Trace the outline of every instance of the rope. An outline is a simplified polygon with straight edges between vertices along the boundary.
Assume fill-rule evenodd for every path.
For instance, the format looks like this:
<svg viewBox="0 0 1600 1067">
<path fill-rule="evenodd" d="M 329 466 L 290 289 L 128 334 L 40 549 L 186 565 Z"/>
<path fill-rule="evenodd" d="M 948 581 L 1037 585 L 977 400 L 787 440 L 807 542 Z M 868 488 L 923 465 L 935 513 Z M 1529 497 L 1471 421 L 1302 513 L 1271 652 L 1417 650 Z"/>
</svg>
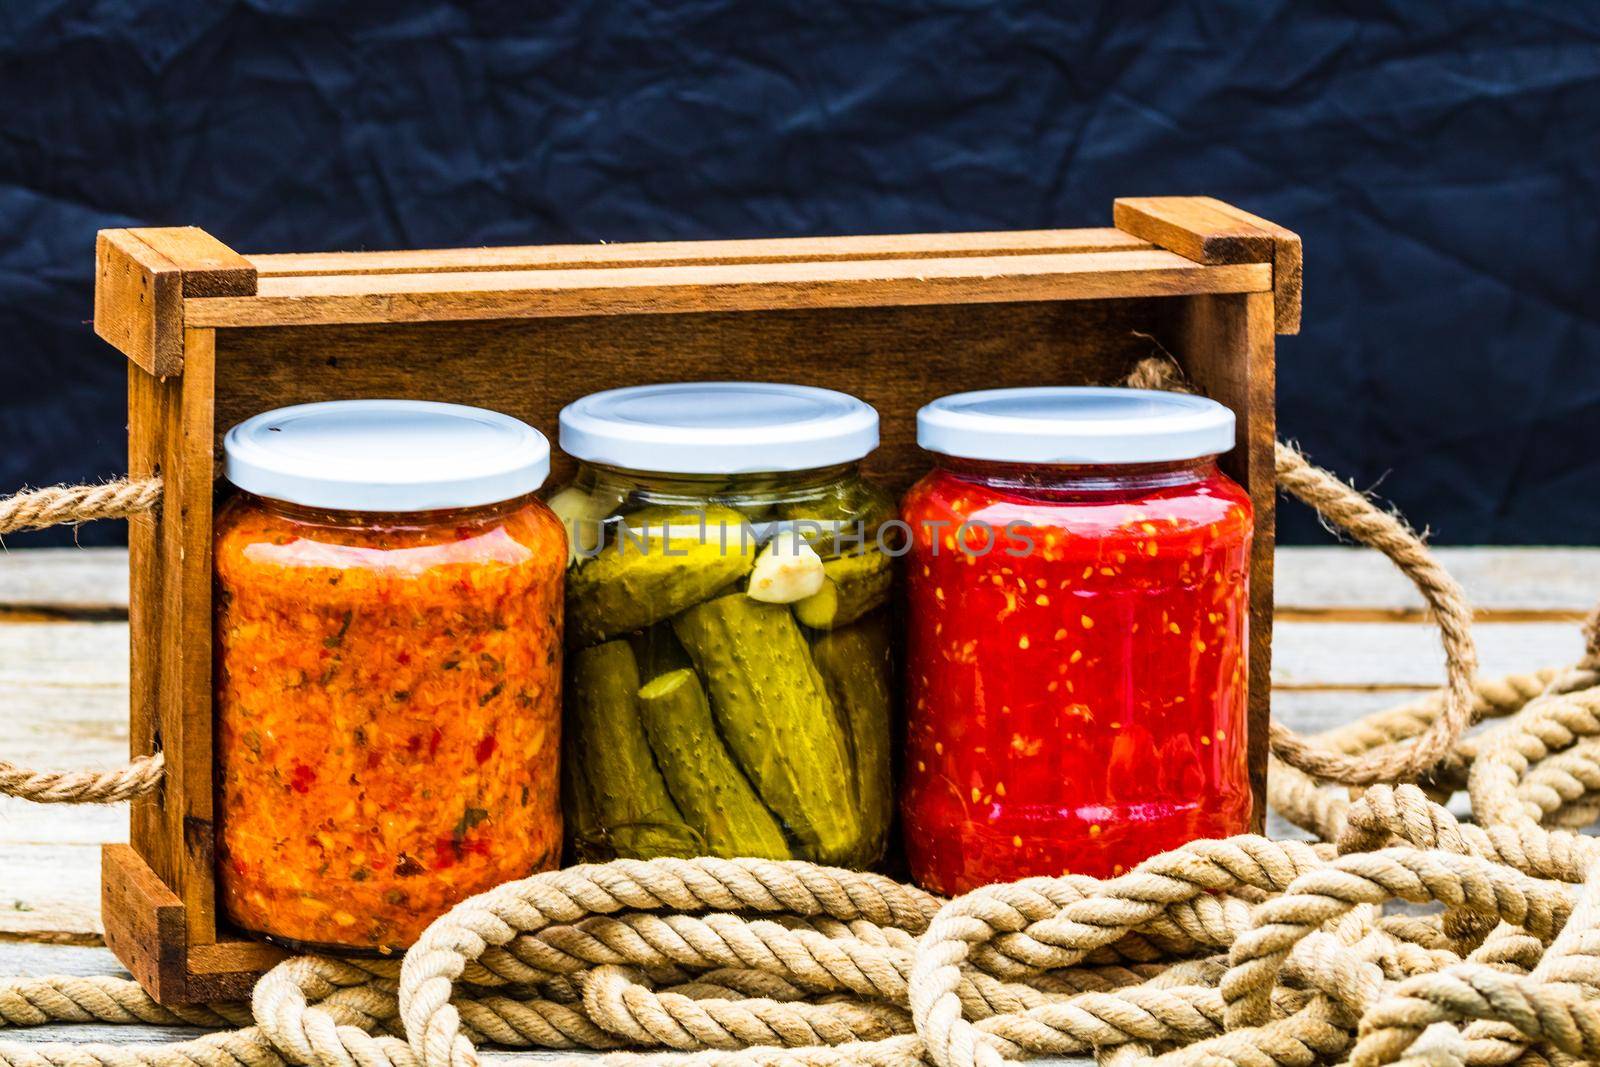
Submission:
<svg viewBox="0 0 1600 1067">
<path fill-rule="evenodd" d="M 1278 485 L 1359 542 L 1385 553 L 1419 588 L 1438 623 L 1447 671 L 1440 690 L 1311 738 L 1273 724 L 1269 803 L 1316 841 L 1274 841 L 1254 836 L 1189 843 L 1107 881 L 1068 875 L 986 887 L 949 902 L 877 875 L 789 862 L 703 858 L 620 861 L 534 875 L 463 902 L 431 925 L 400 963 L 301 957 L 280 964 L 258 982 L 251 1003 L 164 1009 L 130 981 L 106 978 L 18 978 L 0 982 L 0 1027 L 61 1021 L 237 1027 L 175 1045 L 0 1044 L 0 1066 L 37 1067 L 475 1067 L 480 1045 L 602 1052 L 571 1063 L 700 1067 L 990 1067 L 1037 1055 L 1093 1055 L 1107 1067 L 1299 1067 L 1347 1060 L 1357 1067 L 1559 1067 L 1600 1056 L 1600 841 L 1572 831 L 1600 817 L 1600 610 L 1584 624 L 1588 652 L 1578 664 L 1491 680 L 1477 678 L 1469 605 L 1414 530 L 1282 443 L 1274 454 Z M 161 780 L 160 754 L 108 773 L 41 774 L 0 764 L 0 791 L 44 801 L 110 801 L 147 793 Z M 0 531 L 155 507 L 158 482 L 86 490 L 45 490 L 0 503 Z M 1152 359 L 1135 368 L 1130 384 L 1182 388 L 1170 365 Z M 1443 802 L 1465 788 L 1473 819 L 1463 823 Z M 1395 900 L 1443 908 L 1426 914 L 1389 914 Z"/>
<path fill-rule="evenodd" d="M 96 486 L 59 486 L 20 492 L 0 502 L 0 535 L 63 524 L 73 524 L 108 518 L 125 518 L 156 509 L 163 489 L 160 477 L 141 479 L 123 479 Z M 109 803 L 129 800 L 153 792 L 160 784 L 164 768 L 163 755 L 159 753 L 134 759 L 122 767 L 101 771 L 36 771 L 0 760 L 0 793 L 42 803 Z"/>
<path fill-rule="evenodd" d="M 149 511 L 156 507 L 162 492 L 162 481 L 158 476 L 144 479 L 119 479 L 101 485 L 59 486 L 20 492 L 0 502 L 0 535 L 64 524 L 74 524 L 108 518 L 125 518 Z"/>
<path fill-rule="evenodd" d="M 150 793 L 159 786 L 164 770 L 164 757 L 160 752 L 151 756 L 135 758 L 123 767 L 102 771 L 35 771 L 0 760 L 0 793 L 42 803 L 109 803 L 129 800 Z"/>
</svg>

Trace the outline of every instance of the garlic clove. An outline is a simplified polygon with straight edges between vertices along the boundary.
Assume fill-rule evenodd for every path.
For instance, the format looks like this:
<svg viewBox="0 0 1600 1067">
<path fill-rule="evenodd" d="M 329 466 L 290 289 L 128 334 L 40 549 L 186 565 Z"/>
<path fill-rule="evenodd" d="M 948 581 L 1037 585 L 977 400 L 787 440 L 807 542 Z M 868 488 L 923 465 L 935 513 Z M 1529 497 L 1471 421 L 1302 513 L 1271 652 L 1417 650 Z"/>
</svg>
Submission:
<svg viewBox="0 0 1600 1067">
<path fill-rule="evenodd" d="M 757 556 L 748 582 L 747 595 L 756 600 L 769 603 L 788 604 L 808 597 L 821 590 L 826 574 L 820 557 L 803 539 L 797 531 L 779 532 Z"/>
</svg>

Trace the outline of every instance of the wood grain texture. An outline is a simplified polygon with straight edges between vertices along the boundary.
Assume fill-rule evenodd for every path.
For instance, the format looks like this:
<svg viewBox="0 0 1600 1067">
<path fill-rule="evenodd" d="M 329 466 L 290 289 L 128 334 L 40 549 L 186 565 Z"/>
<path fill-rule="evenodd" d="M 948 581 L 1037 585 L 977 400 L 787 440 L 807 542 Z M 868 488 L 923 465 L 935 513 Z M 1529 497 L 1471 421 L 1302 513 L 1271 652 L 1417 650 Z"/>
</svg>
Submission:
<svg viewBox="0 0 1600 1067">
<path fill-rule="evenodd" d="M 1431 623 L 1305 622 L 1279 625 L 1274 650 L 1273 682 L 1280 694 L 1284 689 L 1364 689 L 1387 690 L 1434 688 L 1444 682 L 1444 658 L 1437 629 Z M 1493 678 L 1576 662 L 1584 649 L 1579 627 L 1572 623 L 1482 623 L 1474 627 L 1482 677 Z"/>
<path fill-rule="evenodd" d="M 58 625 L 0 625 L 0 751 L 8 761 L 34 768 L 65 769 L 113 767 L 125 760 L 128 749 L 128 651 L 126 623 L 69 623 Z M 128 840 L 128 814 L 121 805 L 41 805 L 5 796 L 0 803 L 0 921 L 0 941 L 22 939 L 70 944 L 99 943 L 101 936 L 99 889 L 101 844 Z M 6 558 L 27 558 L 31 552 L 18 552 Z"/>
<path fill-rule="evenodd" d="M 848 236 L 765 239 L 584 244 L 399 251 L 270 254 L 247 257 L 262 277 L 340 274 L 378 274 L 494 270 L 526 270 L 565 267 L 636 267 L 844 260 L 866 260 L 1150 250 L 1154 245 L 1115 228 Z"/>
<path fill-rule="evenodd" d="M 129 471 L 134 478 L 161 472 L 166 486 L 160 510 L 130 519 L 131 755 L 165 752 L 166 776 L 162 789 L 131 804 L 131 839 L 139 854 L 185 905 L 189 940 L 204 945 L 215 938 L 215 896 L 213 875 L 211 703 L 211 516 L 213 485 L 213 333 L 189 329 L 186 333 L 185 373 L 165 382 L 130 366 Z"/>
<path fill-rule="evenodd" d="M 1242 295 L 1194 297 L 1176 304 L 1166 330 L 1167 348 L 1182 364 L 1190 380 L 1206 395 L 1232 408 L 1236 417 L 1236 447 L 1221 458 L 1222 469 L 1249 492 L 1255 512 L 1255 536 L 1252 547 L 1250 585 L 1248 748 L 1253 791 L 1256 798 L 1255 829 L 1264 827 L 1273 630 L 1276 490 L 1274 453 L 1276 434 L 1273 300 L 1270 292 Z"/>
<path fill-rule="evenodd" d="M 1220 211 L 1272 235 L 1274 241 L 1273 252 L 1273 285 L 1277 334 L 1299 334 L 1302 317 L 1303 285 L 1303 250 L 1301 238 L 1294 231 L 1219 200 L 1203 198 Z"/>
<path fill-rule="evenodd" d="M 1198 263 L 1215 264 L 1250 262 L 1271 262 L 1274 242 L 1270 234 L 1222 209 L 1220 202 L 1204 197 L 1142 197 L 1138 198 L 1118 198 L 1113 204 L 1113 219 L 1118 228 Z"/>
<path fill-rule="evenodd" d="M 193 227 L 104 230 L 97 236 L 94 323 L 96 333 L 126 355 L 134 364 L 158 378 L 172 377 L 182 372 L 185 322 L 184 297 L 244 297 L 255 293 L 256 273 L 254 266 L 203 231 Z"/>
<path fill-rule="evenodd" d="M 71 548 L 30 549 L 22 552 L 0 552 L 0 621 L 126 620 L 129 575 L 125 548 Z"/>
<path fill-rule="evenodd" d="M 1301 320 L 1302 250 L 1300 236 L 1285 228 L 1211 197 L 1118 198 L 1113 204 L 1115 226 L 1131 235 L 1148 241 L 1200 264 L 1272 263 L 1276 333 L 1298 334 Z"/>
<path fill-rule="evenodd" d="M 1434 548 L 1436 557 L 1461 585 L 1483 621 L 1570 621 L 1600 604 L 1600 548 L 1454 548 Z M 1346 617 L 1353 612 L 1364 612 L 1369 621 L 1396 621 L 1396 617 L 1421 618 L 1425 602 L 1407 578 L 1378 553 L 1353 547 L 1305 548 L 1281 552 L 1277 600 L 1279 612 L 1287 611 L 1308 619 Z"/>
<path fill-rule="evenodd" d="M 109 843 L 102 850 L 102 914 L 108 920 L 105 931 L 106 943 L 144 988 L 159 1000 L 170 999 L 187 984 L 183 955 L 188 938 L 184 902 L 171 890 L 163 876 L 158 876 L 132 847 Z"/>
<path fill-rule="evenodd" d="M 196 297 L 247 296 L 256 292 L 257 272 L 253 263 L 198 227 L 174 227 L 170 228 L 141 228 L 129 232 L 180 269 L 182 294 L 185 298 Z"/>
<path fill-rule="evenodd" d="M 99 884 L 99 844 L 68 844 L 25 842 L 15 844 L 0 844 L 0 862 L 6 873 L 0 884 L 0 943 L 13 940 L 61 944 L 99 944 L 102 939 Z"/>
<path fill-rule="evenodd" d="M 103 848 L 102 907 L 106 944 L 155 999 L 169 1006 L 248 998 L 257 978 L 287 955 L 283 950 L 258 941 L 231 938 L 193 945 L 189 935 L 191 911 L 131 846 L 110 843 Z"/>
<path fill-rule="evenodd" d="M 181 268 L 141 240 L 130 229 L 101 230 L 96 240 L 96 277 L 94 293 L 94 331 L 147 374 L 163 379 L 181 372 L 183 315 Z"/>
<path fill-rule="evenodd" d="M 1035 383 L 1102 384 L 1118 380 L 1152 346 L 1140 333 L 1155 330 L 1169 309 L 1161 300 L 1108 301 L 731 313 L 684 316 L 610 316 L 473 323 L 292 328 L 219 332 L 216 431 L 275 406 L 317 400 L 387 397 L 448 399 L 507 412 L 555 437 L 559 408 L 590 392 L 623 385 L 682 380 L 778 380 L 840 389 L 861 397 L 880 411 L 882 444 L 868 462 L 868 472 L 898 494 L 929 469 L 927 457 L 915 447 L 915 410 L 948 391 Z M 570 475 L 570 461 L 557 454 L 550 486 Z"/>
<path fill-rule="evenodd" d="M 1081 300 L 1269 290 L 1271 267 L 1257 263 L 1204 267 L 1169 252 L 1154 250 L 1087 254 L 1035 255 L 568 270 L 475 271 L 429 274 L 328 275 L 263 279 L 258 297 L 186 300 L 184 312 L 190 325 L 224 328 L 359 323 L 390 323 L 597 315 L 622 315 Z"/>
</svg>

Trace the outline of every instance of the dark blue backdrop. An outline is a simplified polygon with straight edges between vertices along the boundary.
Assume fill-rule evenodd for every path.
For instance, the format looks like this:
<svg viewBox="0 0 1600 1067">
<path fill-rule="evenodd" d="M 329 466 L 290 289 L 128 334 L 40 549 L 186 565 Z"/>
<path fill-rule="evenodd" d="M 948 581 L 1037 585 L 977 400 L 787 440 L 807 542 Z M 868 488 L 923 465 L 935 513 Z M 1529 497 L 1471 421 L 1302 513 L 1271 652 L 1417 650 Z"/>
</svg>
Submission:
<svg viewBox="0 0 1600 1067">
<path fill-rule="evenodd" d="M 0 229 L 0 489 L 109 475 L 124 469 L 124 361 L 92 335 L 89 319 L 93 232 L 106 226 L 199 224 L 245 252 L 1103 225 L 1114 195 L 1208 193 L 1298 229 L 1306 243 L 1306 329 L 1280 343 L 1281 427 L 1325 463 L 1380 491 L 1444 543 L 1600 541 L 1600 331 L 1592 295 L 1600 278 L 1600 5 L 1590 2 L 1116 3 L 698 1 L 694 2 L 354 4 L 328 0 L 7 0 L 0 4 Z M 1313 520 L 1291 507 L 1282 522 L 1285 540 L 1321 539 Z M 117 530 L 84 530 L 84 541 L 118 537 Z"/>
</svg>

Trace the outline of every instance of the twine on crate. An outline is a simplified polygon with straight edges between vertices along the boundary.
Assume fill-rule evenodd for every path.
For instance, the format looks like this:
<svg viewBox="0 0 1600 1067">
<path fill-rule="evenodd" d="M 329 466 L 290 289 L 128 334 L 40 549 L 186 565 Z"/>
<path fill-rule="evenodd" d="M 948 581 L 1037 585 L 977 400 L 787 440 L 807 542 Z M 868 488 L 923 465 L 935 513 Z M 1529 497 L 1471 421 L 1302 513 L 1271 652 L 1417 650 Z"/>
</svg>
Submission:
<svg viewBox="0 0 1600 1067">
<path fill-rule="evenodd" d="M 1093 1055 L 1106 1067 L 1298 1067 L 1319 1063 L 1560 1067 L 1600 1053 L 1600 840 L 1573 831 L 1600 818 L 1600 611 L 1585 626 L 1588 653 L 1578 664 L 1494 680 L 1477 679 L 1470 609 L 1460 589 L 1403 522 L 1281 442 L 1275 453 L 1277 484 L 1359 542 L 1384 552 L 1419 588 L 1439 625 L 1447 682 L 1439 691 L 1308 739 L 1273 723 L 1270 804 L 1317 841 L 1274 841 L 1254 836 L 1189 843 L 1107 881 L 1072 875 L 990 886 L 948 902 L 880 876 L 795 862 L 714 859 L 619 861 L 535 875 L 465 901 L 430 926 L 401 962 L 297 957 L 259 981 L 251 1003 L 165 1010 L 129 980 L 61 977 L 0 980 L 0 1025 L 86 1021 L 240 1027 L 171 1045 L 0 1044 L 0 1063 L 29 1067 L 263 1067 L 286 1063 L 339 1067 L 473 1067 L 482 1045 L 604 1051 L 604 1065 L 875 1067 L 909 1063 L 985 1067 L 1038 1055 Z M 158 505 L 159 482 L 28 493 L 0 505 L 0 531 L 137 512 Z M 125 800 L 157 786 L 160 756 L 108 773 L 41 774 L 5 767 L 0 790 L 42 801 Z M 1146 360 L 1128 383 L 1181 389 L 1170 362 Z M 1464 787 L 1474 818 L 1462 823 L 1441 802 Z M 1444 905 L 1434 914 L 1388 913 L 1392 901 Z"/>
<path fill-rule="evenodd" d="M 121 479 L 98 485 L 58 486 L 20 492 L 0 501 L 0 535 L 109 518 L 127 518 L 157 508 L 163 485 L 159 477 L 140 479 Z M 134 759 L 123 767 L 105 771 L 35 771 L 0 760 L 0 793 L 42 803 L 107 803 L 125 801 L 151 792 L 159 786 L 165 765 L 161 753 Z"/>
<path fill-rule="evenodd" d="M 109 518 L 125 518 L 155 509 L 160 499 L 163 484 L 160 476 L 141 479 L 119 479 L 101 485 L 57 486 L 20 492 L 0 502 L 0 535 Z"/>
</svg>

